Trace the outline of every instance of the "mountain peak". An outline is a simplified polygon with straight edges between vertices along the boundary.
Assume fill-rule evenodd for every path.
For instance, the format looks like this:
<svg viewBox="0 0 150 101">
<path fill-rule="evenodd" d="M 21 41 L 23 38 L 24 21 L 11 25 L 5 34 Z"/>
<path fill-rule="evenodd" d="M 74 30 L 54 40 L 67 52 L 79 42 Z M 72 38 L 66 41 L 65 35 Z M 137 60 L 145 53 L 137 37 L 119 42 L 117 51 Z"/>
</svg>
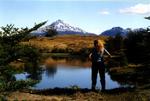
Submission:
<svg viewBox="0 0 150 101">
<path fill-rule="evenodd" d="M 67 33 L 73 34 L 74 33 L 79 34 L 77 33 L 82 34 L 80 33 L 85 34 L 86 32 L 85 31 L 77 27 L 74 27 L 70 25 L 67 23 L 66 23 L 62 20 L 59 19 L 57 20 L 50 25 L 49 24 L 49 28 L 50 26 L 54 29 L 59 33 L 59 32 L 61 33 L 65 33 L 69 34 Z"/>
<path fill-rule="evenodd" d="M 123 30 L 123 28 L 121 27 L 113 27 L 112 30 Z"/>
<path fill-rule="evenodd" d="M 59 19 L 54 22 L 58 22 L 63 23 L 63 20 Z"/>
<path fill-rule="evenodd" d="M 53 24 L 59 24 L 60 23 L 64 24 L 64 21 L 60 19 L 57 20 L 51 24 L 55 23 Z"/>
<path fill-rule="evenodd" d="M 64 22 L 63 20 L 59 19 L 55 21 L 49 25 L 39 29 L 38 30 L 33 32 L 33 33 L 37 34 L 37 33 L 41 34 L 45 33 L 46 35 L 46 31 L 49 29 L 55 29 L 58 33 L 60 35 L 68 34 L 72 34 L 85 35 L 85 34 L 88 35 L 89 33 L 85 31 L 80 28 L 69 25 L 69 24 Z"/>
<path fill-rule="evenodd" d="M 124 29 L 121 27 L 114 27 L 101 33 L 101 35 L 108 36 L 114 36 L 119 33 L 120 34 L 122 35 L 120 36 L 126 36 L 126 35 L 128 32 L 128 30 Z"/>
</svg>

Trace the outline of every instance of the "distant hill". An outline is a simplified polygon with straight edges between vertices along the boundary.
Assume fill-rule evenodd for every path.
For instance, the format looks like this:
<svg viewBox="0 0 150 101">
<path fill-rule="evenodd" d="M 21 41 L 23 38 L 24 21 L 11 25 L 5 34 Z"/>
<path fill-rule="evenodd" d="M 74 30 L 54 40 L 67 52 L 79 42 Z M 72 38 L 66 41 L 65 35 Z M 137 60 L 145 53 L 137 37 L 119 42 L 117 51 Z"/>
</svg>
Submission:
<svg viewBox="0 0 150 101">
<path fill-rule="evenodd" d="M 124 37 L 131 31 L 136 32 L 140 31 L 144 31 L 146 29 L 142 28 L 132 29 L 130 28 L 124 29 L 120 27 L 114 27 L 101 33 L 100 35 L 106 36 L 110 36 L 114 37 L 115 35 L 119 33 L 120 35 Z"/>
<path fill-rule="evenodd" d="M 107 36 L 112 36 L 112 37 L 119 33 L 122 35 L 120 36 L 126 36 L 128 32 L 128 29 L 124 29 L 120 27 L 113 27 L 113 28 L 105 31 L 100 34 L 100 35 Z"/>
<path fill-rule="evenodd" d="M 61 20 L 58 20 L 49 25 L 42 28 L 40 28 L 36 31 L 32 32 L 32 35 L 41 36 L 45 36 L 47 34 L 47 30 L 50 29 L 55 29 L 58 33 L 58 35 L 70 34 L 73 35 L 71 34 L 85 35 L 96 35 L 93 33 L 89 33 L 85 31 L 80 28 L 72 26 L 68 24 Z"/>
</svg>

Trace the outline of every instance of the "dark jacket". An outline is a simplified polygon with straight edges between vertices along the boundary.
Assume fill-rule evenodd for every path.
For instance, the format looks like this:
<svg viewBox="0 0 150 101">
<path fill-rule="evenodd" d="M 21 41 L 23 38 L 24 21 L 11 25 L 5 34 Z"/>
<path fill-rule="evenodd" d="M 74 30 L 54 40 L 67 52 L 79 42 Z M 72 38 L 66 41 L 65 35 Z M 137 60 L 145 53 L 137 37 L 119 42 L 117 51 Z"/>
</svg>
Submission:
<svg viewBox="0 0 150 101">
<path fill-rule="evenodd" d="M 99 52 L 95 49 L 97 48 L 93 48 L 91 57 L 92 61 L 92 63 L 103 62 L 103 57 L 102 53 Z"/>
</svg>

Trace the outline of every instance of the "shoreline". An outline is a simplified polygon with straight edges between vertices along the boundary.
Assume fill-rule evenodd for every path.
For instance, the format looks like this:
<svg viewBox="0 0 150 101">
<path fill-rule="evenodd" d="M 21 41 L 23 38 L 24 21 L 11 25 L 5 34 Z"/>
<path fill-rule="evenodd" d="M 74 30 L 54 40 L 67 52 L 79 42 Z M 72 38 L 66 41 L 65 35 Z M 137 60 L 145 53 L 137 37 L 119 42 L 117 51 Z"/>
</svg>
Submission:
<svg viewBox="0 0 150 101">
<path fill-rule="evenodd" d="M 142 90 L 144 89 L 130 88 L 121 88 L 110 90 L 104 91 L 106 92 L 96 91 L 92 91 L 89 89 L 72 89 L 60 88 L 56 88 L 54 89 L 49 89 L 40 91 L 36 91 L 24 90 L 19 91 L 5 92 L 5 96 L 2 96 L 6 99 L 11 100 L 21 101 L 20 100 L 34 101 L 36 100 L 41 101 L 45 100 L 43 101 L 149 101 L 150 97 L 150 89 Z"/>
</svg>

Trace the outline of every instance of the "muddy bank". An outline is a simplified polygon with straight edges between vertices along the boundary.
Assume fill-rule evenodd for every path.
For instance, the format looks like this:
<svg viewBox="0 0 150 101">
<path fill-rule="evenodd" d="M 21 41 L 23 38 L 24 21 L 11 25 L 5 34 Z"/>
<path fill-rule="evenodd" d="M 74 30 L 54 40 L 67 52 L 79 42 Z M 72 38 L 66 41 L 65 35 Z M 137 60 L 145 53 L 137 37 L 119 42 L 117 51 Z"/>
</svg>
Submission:
<svg viewBox="0 0 150 101">
<path fill-rule="evenodd" d="M 92 91 L 88 89 L 79 89 L 81 90 L 67 89 L 56 88 L 54 89 L 50 89 L 39 91 L 31 91 L 29 90 L 10 92 L 6 95 L 5 94 L 5 99 L 10 100 L 25 100 L 36 101 L 34 100 L 43 101 L 149 101 L 150 99 L 150 89 L 143 90 L 139 89 L 131 88 L 120 88 L 109 90 L 105 91 L 107 92 L 96 91 Z"/>
</svg>

